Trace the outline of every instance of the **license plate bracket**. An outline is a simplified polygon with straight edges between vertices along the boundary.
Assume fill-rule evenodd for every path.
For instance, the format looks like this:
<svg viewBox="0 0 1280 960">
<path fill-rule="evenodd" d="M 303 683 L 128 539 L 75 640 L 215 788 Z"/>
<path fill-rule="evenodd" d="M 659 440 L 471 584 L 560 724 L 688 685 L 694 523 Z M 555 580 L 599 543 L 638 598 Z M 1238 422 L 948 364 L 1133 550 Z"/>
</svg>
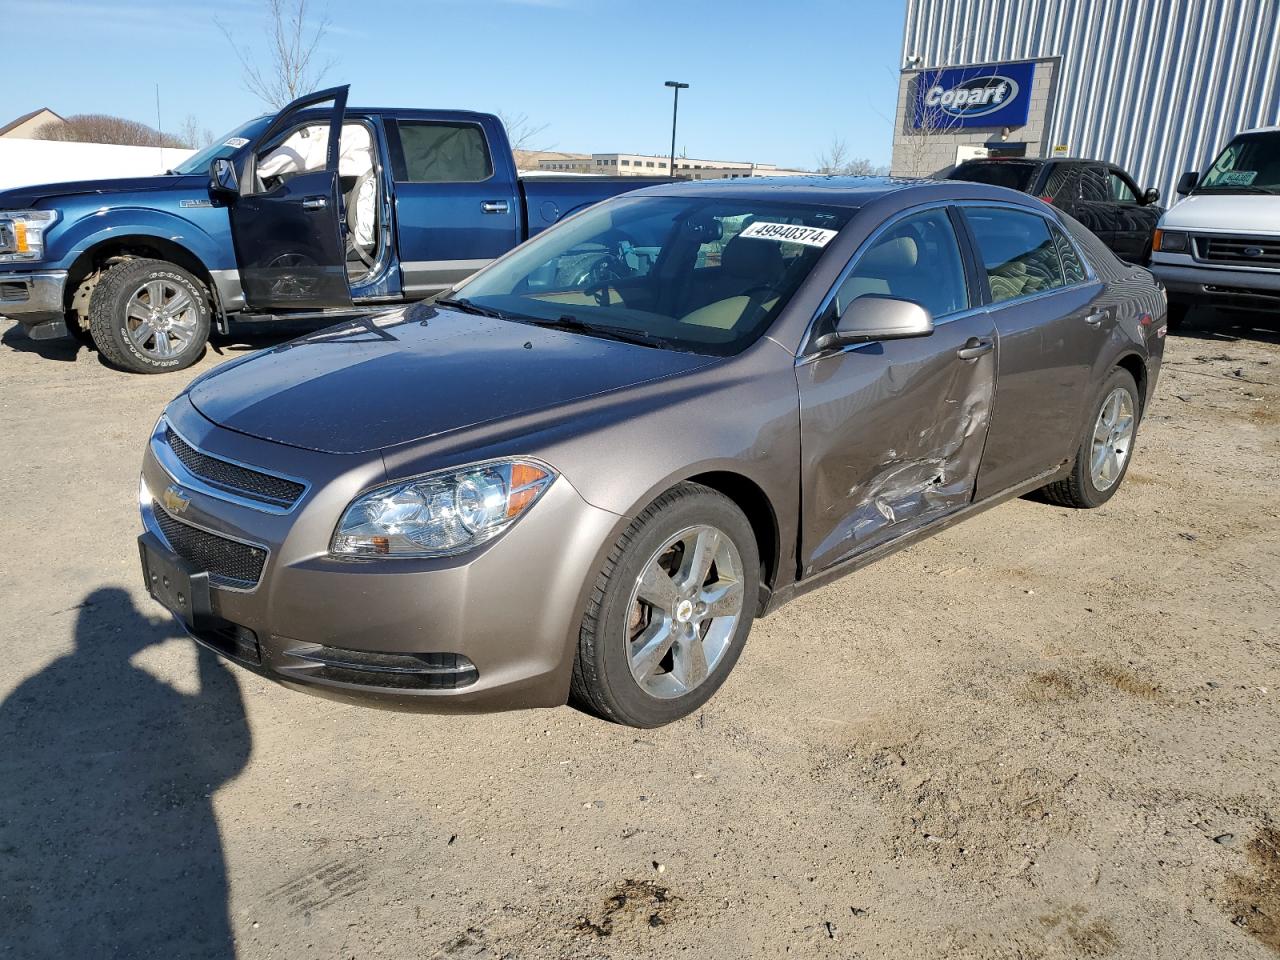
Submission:
<svg viewBox="0 0 1280 960">
<path fill-rule="evenodd" d="M 168 609 L 188 627 L 195 628 L 211 616 L 211 608 L 208 572 L 195 570 L 184 560 L 173 553 L 150 531 L 138 538 L 144 581 L 151 596 Z"/>
</svg>

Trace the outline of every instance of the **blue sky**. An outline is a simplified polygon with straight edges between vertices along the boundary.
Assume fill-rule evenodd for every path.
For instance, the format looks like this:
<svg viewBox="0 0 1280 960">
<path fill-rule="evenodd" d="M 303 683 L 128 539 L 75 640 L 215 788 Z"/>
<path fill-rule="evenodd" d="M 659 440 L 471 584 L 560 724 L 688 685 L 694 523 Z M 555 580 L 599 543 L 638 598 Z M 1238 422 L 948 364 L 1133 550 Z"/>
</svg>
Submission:
<svg viewBox="0 0 1280 960">
<path fill-rule="evenodd" d="M 639 0 L 329 0 L 326 54 L 337 62 L 325 80 L 352 83 L 352 103 L 499 110 L 549 125 L 536 144 L 562 150 L 664 152 L 669 148 L 671 92 L 661 85 L 668 78 L 691 83 L 681 94 L 678 148 L 693 156 L 811 167 L 834 135 L 846 140 L 851 154 L 887 165 L 904 14 L 903 0 L 741 0 L 734 2 Z M 242 43 L 261 42 L 263 0 L 85 0 L 0 0 L 0 20 L 9 36 L 43 37 L 39 51 L 0 88 L 0 123 L 42 105 L 61 113 L 107 112 L 155 123 L 155 84 L 159 82 L 164 126 L 173 130 L 188 113 L 218 134 L 265 109 L 240 83 L 240 67 L 212 16 L 238 27 Z M 311 0 L 319 12 L 326 0 Z"/>
</svg>

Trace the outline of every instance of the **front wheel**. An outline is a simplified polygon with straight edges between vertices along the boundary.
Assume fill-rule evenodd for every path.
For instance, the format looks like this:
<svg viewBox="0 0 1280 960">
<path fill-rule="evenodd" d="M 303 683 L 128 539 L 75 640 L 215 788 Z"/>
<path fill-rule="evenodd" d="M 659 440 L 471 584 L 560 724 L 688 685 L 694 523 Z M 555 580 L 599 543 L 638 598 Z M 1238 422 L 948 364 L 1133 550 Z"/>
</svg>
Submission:
<svg viewBox="0 0 1280 960">
<path fill-rule="evenodd" d="M 114 265 L 93 290 L 89 306 L 90 332 L 101 354 L 113 365 L 130 372 L 156 373 L 180 370 L 196 362 L 202 354 L 210 332 L 211 316 L 208 294 L 203 284 L 189 272 L 169 262 L 151 259 L 133 259 Z"/>
<path fill-rule="evenodd" d="M 1071 476 L 1042 488 L 1043 497 L 1050 502 L 1063 506 L 1089 508 L 1101 506 L 1113 496 L 1123 480 L 1130 462 L 1140 417 L 1140 405 L 1136 383 L 1128 371 L 1116 368 L 1104 383 L 1092 410 L 1089 429 L 1078 448 Z"/>
<path fill-rule="evenodd" d="M 723 683 L 741 653 L 753 621 L 760 580 L 759 551 L 748 519 L 730 499 L 707 487 L 686 482 L 666 492 L 638 516 L 618 540 L 599 575 L 581 627 L 571 689 L 572 703 L 609 720 L 637 727 L 656 727 L 684 717 L 706 702 Z"/>
</svg>

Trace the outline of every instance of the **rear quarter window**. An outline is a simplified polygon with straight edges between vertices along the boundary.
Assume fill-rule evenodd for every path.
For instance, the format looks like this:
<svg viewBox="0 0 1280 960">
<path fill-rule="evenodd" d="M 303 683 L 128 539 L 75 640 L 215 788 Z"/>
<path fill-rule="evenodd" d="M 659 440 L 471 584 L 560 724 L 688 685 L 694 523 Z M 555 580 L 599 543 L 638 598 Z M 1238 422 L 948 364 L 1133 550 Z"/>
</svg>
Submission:
<svg viewBox="0 0 1280 960">
<path fill-rule="evenodd" d="M 1067 231 L 1084 260 L 1086 270 L 1091 267 L 1094 274 L 1105 279 L 1113 279 L 1121 275 L 1127 268 L 1103 242 L 1085 226 L 1067 214 L 1059 212 L 1058 217 L 1061 224 Z"/>
</svg>

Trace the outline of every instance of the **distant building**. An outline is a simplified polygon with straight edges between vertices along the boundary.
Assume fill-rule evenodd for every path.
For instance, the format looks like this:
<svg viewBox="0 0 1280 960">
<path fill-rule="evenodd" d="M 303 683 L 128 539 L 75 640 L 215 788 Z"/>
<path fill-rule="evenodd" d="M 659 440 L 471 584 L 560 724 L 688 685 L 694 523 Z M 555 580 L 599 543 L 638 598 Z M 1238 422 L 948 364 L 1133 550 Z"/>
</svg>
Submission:
<svg viewBox="0 0 1280 960">
<path fill-rule="evenodd" d="M 515 149 L 514 152 L 518 169 L 522 171 L 548 170 L 558 172 L 567 172 L 584 173 L 589 172 L 590 155 L 560 151 Z"/>
<path fill-rule="evenodd" d="M 61 124 L 66 122 L 64 118 L 47 108 L 40 108 L 21 116 L 0 127 L 0 137 L 19 139 L 36 139 L 37 132 L 42 128 L 51 124 Z"/>
<path fill-rule="evenodd" d="M 610 153 L 594 153 L 589 155 L 569 154 L 539 159 L 537 169 L 541 171 L 569 173 L 584 173 L 613 176 L 671 176 L 670 157 L 634 154 Z M 801 176 L 808 172 L 776 167 L 772 164 L 731 161 L 705 160 L 677 156 L 675 163 L 675 176 L 692 179 L 742 178 L 756 176 Z"/>
</svg>

